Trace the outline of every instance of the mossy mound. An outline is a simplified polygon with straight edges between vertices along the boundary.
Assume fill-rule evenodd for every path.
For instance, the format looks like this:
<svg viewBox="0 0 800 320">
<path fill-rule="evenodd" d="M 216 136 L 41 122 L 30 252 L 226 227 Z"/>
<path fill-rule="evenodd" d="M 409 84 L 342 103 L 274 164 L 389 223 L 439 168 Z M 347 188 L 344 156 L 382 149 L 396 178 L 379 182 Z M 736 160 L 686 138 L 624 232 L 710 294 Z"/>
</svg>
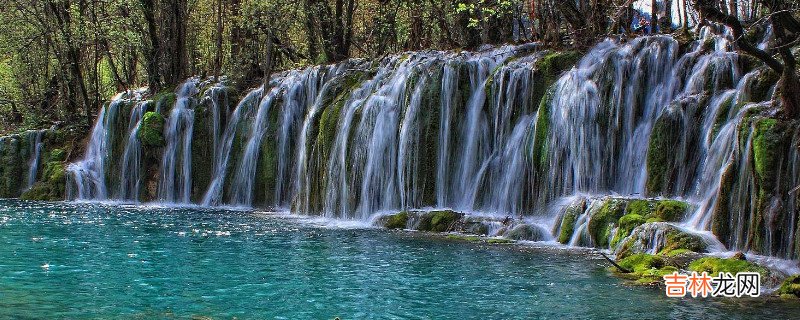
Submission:
<svg viewBox="0 0 800 320">
<path fill-rule="evenodd" d="M 451 240 L 455 240 L 473 242 L 477 242 L 482 240 L 479 236 L 459 235 L 455 234 L 451 234 L 446 236 L 446 238 Z"/>
<path fill-rule="evenodd" d="M 574 203 L 567 207 L 566 211 L 563 217 L 560 225 L 560 229 L 558 233 L 558 242 L 565 244 L 569 242 L 574 232 L 576 222 L 578 218 L 586 209 L 586 203 L 585 199 L 581 199 L 576 203 Z"/>
<path fill-rule="evenodd" d="M 409 220 L 409 216 L 408 212 L 405 211 L 389 216 L 388 217 L 384 225 L 385 228 L 390 229 L 405 229 Z"/>
<path fill-rule="evenodd" d="M 678 268 L 670 264 L 662 257 L 654 255 L 644 254 L 637 254 L 624 258 L 617 263 L 631 273 L 623 273 L 615 267 L 611 270 L 620 276 L 633 281 L 638 284 L 651 284 L 663 282 L 663 276 L 678 271 Z"/>
<path fill-rule="evenodd" d="M 769 271 L 765 268 L 745 260 L 729 258 L 703 257 L 690 263 L 688 268 L 690 271 L 701 272 L 706 272 L 712 275 L 716 275 L 721 272 L 734 274 L 744 272 L 757 272 L 764 276 L 768 275 Z"/>
<path fill-rule="evenodd" d="M 439 211 L 432 211 L 425 214 L 420 218 L 420 222 L 417 229 L 421 231 L 444 232 L 452 231 L 457 221 L 463 217 L 463 214 L 448 210 L 441 210 Z"/>
<path fill-rule="evenodd" d="M 51 150 L 48 157 L 48 161 L 53 162 L 67 161 L 66 160 L 66 153 L 63 149 L 57 148 L 56 148 Z"/>
<path fill-rule="evenodd" d="M 776 292 L 779 296 L 786 298 L 800 298 L 800 275 L 793 275 L 788 278 L 784 281 Z"/>
<path fill-rule="evenodd" d="M 45 166 L 45 170 L 40 181 L 35 183 L 32 187 L 21 195 L 21 199 L 28 200 L 51 201 L 65 200 L 66 195 L 66 167 L 63 162 L 55 161 L 50 161 Z"/>
<path fill-rule="evenodd" d="M 758 119 L 755 125 L 755 130 L 753 140 L 753 157 L 755 170 L 760 182 L 766 184 L 772 182 L 773 176 L 777 173 L 773 172 L 779 167 L 777 162 L 781 159 L 776 151 L 782 149 L 783 133 L 777 125 L 778 120 L 770 118 Z"/>
<path fill-rule="evenodd" d="M 621 199 L 610 198 L 605 200 L 599 210 L 595 211 L 590 218 L 588 224 L 588 233 L 595 246 L 603 248 L 609 246 L 609 243 L 614 226 L 621 217 L 625 215 L 625 210 L 627 203 Z"/>
<path fill-rule="evenodd" d="M 514 227 L 505 234 L 504 236 L 509 239 L 515 240 L 534 241 L 540 241 L 545 239 L 546 237 L 543 230 L 533 225 L 521 224 Z"/>
<path fill-rule="evenodd" d="M 629 237 L 625 238 L 618 246 L 616 253 L 617 257 L 622 259 L 632 255 L 644 253 L 654 253 L 665 256 L 673 256 L 688 252 L 705 252 L 708 246 L 703 238 L 699 235 L 689 233 L 673 225 L 663 222 L 649 222 L 634 228 Z"/>
<path fill-rule="evenodd" d="M 620 218 L 618 224 L 619 226 L 615 235 L 610 244 L 612 248 L 617 246 L 619 242 L 626 237 L 638 226 L 646 223 L 646 218 L 639 214 L 633 213 L 629 213 Z"/>
<path fill-rule="evenodd" d="M 683 131 L 683 121 L 680 106 L 674 105 L 668 108 L 655 122 L 650 138 L 646 161 L 646 170 L 647 174 L 646 189 L 648 195 L 657 195 L 670 194 L 673 190 L 672 182 L 676 173 L 677 164 L 674 156 L 677 149 L 681 143 Z"/>
<path fill-rule="evenodd" d="M 557 240 L 562 243 L 569 243 L 576 231 L 576 224 L 583 214 L 588 216 L 586 234 L 581 234 L 579 241 L 583 245 L 591 245 L 601 248 L 616 248 L 637 227 L 646 223 L 668 221 L 680 221 L 688 214 L 690 207 L 688 203 L 682 201 L 670 199 L 638 199 L 606 197 L 597 199 L 589 199 L 581 198 L 568 206 L 561 218 L 561 222 L 557 231 Z M 585 239 L 587 234 L 590 239 Z"/>
<path fill-rule="evenodd" d="M 165 140 L 163 134 L 165 119 L 160 113 L 154 112 L 147 112 L 142 119 L 138 133 L 137 138 L 141 141 L 143 145 L 153 147 L 163 147 L 165 144 Z"/>
</svg>

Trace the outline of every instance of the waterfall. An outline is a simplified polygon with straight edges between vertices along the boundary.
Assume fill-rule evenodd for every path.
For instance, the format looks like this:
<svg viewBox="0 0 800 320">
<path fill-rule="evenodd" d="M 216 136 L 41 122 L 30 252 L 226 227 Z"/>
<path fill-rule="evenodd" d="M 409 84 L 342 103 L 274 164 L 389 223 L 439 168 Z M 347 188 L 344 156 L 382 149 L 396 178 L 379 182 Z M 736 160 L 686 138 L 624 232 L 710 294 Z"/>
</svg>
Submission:
<svg viewBox="0 0 800 320">
<path fill-rule="evenodd" d="M 141 182 L 140 172 L 141 168 L 142 147 L 138 137 L 138 134 L 143 117 L 149 103 L 149 101 L 140 101 L 132 108 L 128 126 L 128 136 L 123 155 L 120 176 L 120 182 L 118 192 L 118 198 L 122 200 L 131 201 L 138 201 L 140 192 Z"/>
<path fill-rule="evenodd" d="M 193 98 L 198 92 L 198 80 L 193 78 L 184 83 L 178 91 L 175 104 L 170 112 L 164 131 L 166 145 L 162 161 L 161 179 L 159 185 L 159 200 L 169 203 L 189 203 L 191 195 L 191 151 L 194 120 L 194 112 L 192 108 Z"/>
<path fill-rule="evenodd" d="M 107 160 L 114 159 L 110 145 L 110 137 L 118 130 L 114 126 L 114 119 L 121 106 L 127 102 L 126 98 L 130 92 L 119 93 L 108 105 L 102 107 L 92 130 L 86 152 L 83 159 L 67 166 L 70 181 L 67 186 L 67 198 L 82 200 L 108 200 L 108 193 L 106 172 L 108 164 Z"/>
<path fill-rule="evenodd" d="M 236 176 L 233 181 L 233 197 L 232 204 L 242 206 L 248 206 L 252 205 L 257 162 L 260 152 L 261 142 L 267 128 L 269 112 L 278 93 L 281 91 L 282 87 L 278 86 L 270 90 L 262 100 L 258 108 L 257 114 L 253 123 L 252 123 L 244 152 L 238 166 Z"/>
<path fill-rule="evenodd" d="M 604 39 L 576 62 L 571 60 L 551 71 L 553 54 L 534 45 L 506 46 L 475 52 L 413 51 L 372 61 L 357 60 L 276 73 L 265 86 L 246 91 L 233 109 L 228 107 L 228 85 L 192 78 L 179 88 L 174 106 L 155 105 L 157 111 L 170 113 L 163 133 L 167 144 L 155 154 L 161 154 L 157 200 L 173 203 L 189 203 L 194 199 L 203 206 L 269 207 L 332 218 L 367 220 L 379 213 L 438 208 L 487 217 L 515 217 L 538 225 L 551 224 L 572 198 L 623 197 L 633 199 L 653 196 L 678 199 L 690 203 L 693 210 L 680 225 L 681 230 L 710 234 L 715 211 L 735 205 L 745 206 L 748 213 L 731 218 L 731 230 L 722 241 L 732 249 L 747 248 L 749 227 L 744 226 L 754 213 L 753 147 L 756 132 L 743 130 L 754 113 L 768 108 L 763 102 L 775 89 L 760 90 L 767 71 L 736 55 L 731 35 L 725 29 L 704 27 L 700 39 L 685 47 L 669 36 L 650 36 L 627 40 Z M 140 201 L 143 182 L 141 146 L 136 135 L 147 102 L 139 100 L 126 119 L 127 128 L 114 128 L 118 106 L 131 98 L 117 97 L 100 112 L 84 160 L 70 165 L 71 178 L 77 187 L 74 199 L 108 199 L 108 190 L 116 190 L 115 198 Z M 787 256 L 796 250 L 776 249 L 788 246 L 796 231 L 786 232 L 770 226 L 758 250 Z M 567 242 L 577 245 L 590 245 L 586 228 L 599 201 L 589 201 Z M 126 139 L 118 172 L 106 172 L 115 130 Z M 795 197 L 781 196 L 766 213 L 771 221 L 784 219 L 779 210 L 797 210 Z M 793 174 L 784 184 L 797 184 L 796 151 L 787 152 L 780 169 Z M 208 159 L 192 159 L 199 149 Z M 721 188 L 732 184 L 735 193 Z"/>
<path fill-rule="evenodd" d="M 243 100 L 239 102 L 237 106 L 232 113 L 229 119 L 224 132 L 215 152 L 213 167 L 213 176 L 211 184 L 203 199 L 203 205 L 207 206 L 214 205 L 218 205 L 222 203 L 222 193 L 228 168 L 228 160 L 231 154 L 235 136 L 236 136 L 239 124 L 243 116 L 243 113 L 249 113 L 252 108 L 261 96 L 263 88 L 259 88 L 248 93 Z"/>
<path fill-rule="evenodd" d="M 42 138 L 46 130 L 38 130 L 36 131 L 32 131 L 28 133 L 29 145 L 31 149 L 30 152 L 31 157 L 28 163 L 29 167 L 26 184 L 25 190 L 30 189 L 36 181 L 39 165 L 41 158 L 41 154 L 43 147 Z"/>
</svg>

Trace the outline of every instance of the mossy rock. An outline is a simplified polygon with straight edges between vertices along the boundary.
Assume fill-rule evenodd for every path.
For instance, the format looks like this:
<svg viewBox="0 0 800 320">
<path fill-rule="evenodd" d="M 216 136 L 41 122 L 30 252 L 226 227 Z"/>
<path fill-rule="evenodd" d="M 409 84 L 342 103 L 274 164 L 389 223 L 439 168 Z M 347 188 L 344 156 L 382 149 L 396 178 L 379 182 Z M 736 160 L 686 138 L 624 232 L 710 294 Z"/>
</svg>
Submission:
<svg viewBox="0 0 800 320">
<path fill-rule="evenodd" d="M 616 274 L 622 277 L 633 281 L 637 284 L 646 285 L 663 282 L 663 276 L 678 271 L 678 268 L 669 264 L 664 258 L 659 256 L 646 254 L 637 254 L 624 258 L 617 263 L 631 273 L 623 273 L 619 270 L 615 268 L 611 268 Z"/>
<path fill-rule="evenodd" d="M 487 243 L 492 244 L 513 244 L 514 242 L 515 241 L 508 239 L 496 238 L 492 238 L 487 240 Z"/>
<path fill-rule="evenodd" d="M 672 256 L 687 252 L 702 252 L 706 250 L 707 246 L 703 240 L 698 236 L 676 230 L 667 231 L 664 247 L 658 253 L 662 255 Z"/>
<path fill-rule="evenodd" d="M 390 229 L 404 229 L 407 227 L 407 223 L 409 219 L 409 214 L 405 211 L 389 216 L 388 217 L 384 225 L 385 228 Z"/>
<path fill-rule="evenodd" d="M 37 182 L 28 190 L 21 195 L 21 199 L 28 200 L 53 201 L 64 200 L 66 195 L 66 165 L 62 162 L 52 161 L 45 164 L 45 169 L 42 175 L 41 181 Z"/>
<path fill-rule="evenodd" d="M 647 222 L 636 227 L 630 232 L 630 236 L 620 239 L 616 247 L 616 256 L 621 259 L 632 255 L 646 253 L 657 253 L 658 255 L 671 256 L 689 252 L 705 252 L 708 246 L 703 238 L 699 235 L 689 233 L 675 226 L 665 222 Z M 635 222 L 640 222 L 641 220 L 633 218 Z"/>
<path fill-rule="evenodd" d="M 629 213 L 620 218 L 618 222 L 618 228 L 616 233 L 610 245 L 612 248 L 616 247 L 621 240 L 629 236 L 633 229 L 645 223 L 647 219 L 639 214 L 633 213 Z"/>
<path fill-rule="evenodd" d="M 161 112 L 165 113 L 169 113 L 177 101 L 177 94 L 173 92 L 168 90 L 164 90 L 153 97 L 152 101 L 155 102 L 155 105 L 161 108 Z"/>
<path fill-rule="evenodd" d="M 446 238 L 451 240 L 455 240 L 473 242 L 477 242 L 481 240 L 482 239 L 478 236 L 460 235 L 453 234 L 449 234 Z"/>
<path fill-rule="evenodd" d="M 788 278 L 784 281 L 776 292 L 776 293 L 782 297 L 793 298 L 800 298 L 800 275 L 793 275 Z"/>
<path fill-rule="evenodd" d="M 463 214 L 448 210 L 442 210 L 440 211 L 433 211 L 423 214 L 417 229 L 421 231 L 446 232 L 452 230 L 456 222 L 463 217 Z"/>
<path fill-rule="evenodd" d="M 566 51 L 564 52 L 551 52 L 540 58 L 535 63 L 534 68 L 542 73 L 546 82 L 547 86 L 560 76 L 562 72 L 571 68 L 581 59 L 582 55 L 579 51 Z"/>
<path fill-rule="evenodd" d="M 163 134 L 165 119 L 160 113 L 154 112 L 147 112 L 142 119 L 138 133 L 137 138 L 141 141 L 143 145 L 153 147 L 163 147 L 165 144 L 165 140 Z"/>
<path fill-rule="evenodd" d="M 757 176 L 760 182 L 765 185 L 772 185 L 776 179 L 775 175 L 778 168 L 778 161 L 780 161 L 780 152 L 783 139 L 783 135 L 778 125 L 778 120 L 770 118 L 764 118 L 756 121 L 754 126 L 755 130 L 752 144 L 754 165 Z"/>
<path fill-rule="evenodd" d="M 514 240 L 535 241 L 540 241 L 545 239 L 546 237 L 542 230 L 535 226 L 526 224 L 522 224 L 516 226 L 506 233 L 505 236 L 506 238 Z"/>
<path fill-rule="evenodd" d="M 582 199 L 577 203 L 572 204 L 567 208 L 565 213 L 562 219 L 558 236 L 558 241 L 563 244 L 566 244 L 570 241 L 575 229 L 575 224 L 579 216 L 585 211 L 586 207 L 586 201 Z"/>
<path fill-rule="evenodd" d="M 57 162 L 66 161 L 66 153 L 63 149 L 57 148 L 51 150 L 49 154 L 48 161 L 55 161 Z"/>
<path fill-rule="evenodd" d="M 658 218 L 662 221 L 679 221 L 683 219 L 688 213 L 689 207 L 688 203 L 682 201 L 676 200 L 658 200 L 653 213 L 653 216 Z"/>
<path fill-rule="evenodd" d="M 690 271 L 701 272 L 707 272 L 711 275 L 716 275 L 721 272 L 734 274 L 744 272 L 757 272 L 764 276 L 768 276 L 769 272 L 766 268 L 744 260 L 728 258 L 704 257 L 690 263 L 688 268 Z"/>
<path fill-rule="evenodd" d="M 612 230 L 618 221 L 625 213 L 626 202 L 624 200 L 611 198 L 607 198 L 603 202 L 602 206 L 590 216 L 588 224 L 588 232 L 595 246 L 602 248 L 608 247 Z"/>
<path fill-rule="evenodd" d="M 650 138 L 646 161 L 646 170 L 647 174 L 646 187 L 646 193 L 649 195 L 657 195 L 668 194 L 672 192 L 672 183 L 675 173 L 676 161 L 674 157 L 675 151 L 681 143 L 683 128 L 683 124 L 681 114 L 678 107 L 673 105 L 662 115 L 656 120 Z"/>
<path fill-rule="evenodd" d="M 753 102 L 758 102 L 771 100 L 772 98 L 769 93 L 773 87 L 778 81 L 780 79 L 780 75 L 779 75 L 770 69 L 766 68 L 760 71 L 750 90 L 750 100 Z"/>
</svg>

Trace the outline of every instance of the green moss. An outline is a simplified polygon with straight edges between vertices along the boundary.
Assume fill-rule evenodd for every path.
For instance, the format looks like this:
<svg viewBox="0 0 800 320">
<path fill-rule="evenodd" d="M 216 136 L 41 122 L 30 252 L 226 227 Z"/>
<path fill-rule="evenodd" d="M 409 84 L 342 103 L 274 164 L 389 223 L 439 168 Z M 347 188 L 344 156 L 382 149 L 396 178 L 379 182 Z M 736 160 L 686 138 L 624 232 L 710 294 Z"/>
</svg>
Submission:
<svg viewBox="0 0 800 320">
<path fill-rule="evenodd" d="M 619 199 L 609 198 L 603 201 L 603 203 L 600 209 L 592 215 L 589 220 L 588 227 L 589 234 L 596 247 L 604 248 L 609 246 L 609 239 L 612 228 L 625 213 L 626 202 Z"/>
<path fill-rule="evenodd" d="M 658 118 L 654 126 L 650 137 L 646 163 L 647 178 L 646 183 L 646 192 L 650 195 L 654 195 L 667 194 L 671 192 L 671 183 L 673 180 L 675 165 L 674 153 L 680 144 L 682 131 L 682 121 L 677 111 L 668 110 L 665 114 Z"/>
<path fill-rule="evenodd" d="M 458 235 L 453 235 L 451 234 L 446 237 L 447 239 L 463 241 L 476 242 L 480 241 L 482 239 L 478 236 L 474 236 Z"/>
<path fill-rule="evenodd" d="M 630 235 L 633 229 L 640 225 L 644 224 L 647 220 L 642 216 L 635 213 L 629 213 L 619 219 L 618 224 L 618 228 L 616 233 L 610 245 L 611 248 L 615 248 L 620 241 Z"/>
<path fill-rule="evenodd" d="M 548 156 L 547 152 L 548 148 L 548 139 L 550 127 L 550 107 L 553 97 L 553 92 L 552 89 L 547 91 L 540 104 L 537 115 L 535 130 L 534 144 L 532 150 L 532 158 L 539 172 L 545 172 L 548 168 Z"/>
<path fill-rule="evenodd" d="M 447 210 L 443 210 L 441 211 L 432 211 L 422 215 L 418 228 L 418 229 L 422 231 L 445 232 L 452 230 L 455 224 L 463 215 Z"/>
<path fill-rule="evenodd" d="M 496 238 L 492 238 L 487 240 L 487 243 L 492 244 L 511 244 L 515 242 L 513 240 Z"/>
<path fill-rule="evenodd" d="M 580 52 L 574 51 L 568 51 L 564 52 L 552 52 L 538 59 L 535 63 L 535 69 L 541 72 L 543 76 L 547 87 L 555 81 L 560 76 L 562 72 L 571 68 L 579 61 L 582 56 Z"/>
<path fill-rule="evenodd" d="M 776 155 L 777 150 L 780 149 L 781 134 L 776 129 L 777 119 L 765 118 L 757 121 L 755 125 L 755 131 L 753 139 L 753 150 L 754 166 L 758 177 L 760 181 L 764 182 L 771 179 L 774 174 L 773 170 L 777 169 L 776 163 L 779 159 Z"/>
<path fill-rule="evenodd" d="M 21 199 L 28 200 L 53 201 L 65 199 L 66 175 L 66 168 L 64 163 L 56 161 L 52 161 L 45 164 L 45 170 L 42 176 L 42 180 L 36 183 L 28 190 L 21 195 Z"/>
<path fill-rule="evenodd" d="M 719 258 L 715 257 L 704 257 L 690 263 L 688 268 L 690 271 L 701 272 L 707 272 L 712 275 L 716 275 L 721 272 L 734 274 L 742 272 L 757 272 L 764 276 L 768 275 L 768 270 L 765 268 L 744 260 Z"/>
<path fill-rule="evenodd" d="M 409 218 L 408 212 L 404 211 L 397 214 L 390 215 L 384 226 L 385 228 L 390 229 L 405 229 Z"/>
<path fill-rule="evenodd" d="M 626 278 L 634 281 L 639 284 L 649 284 L 661 282 L 663 276 L 678 271 L 676 267 L 667 264 L 665 259 L 659 256 L 644 254 L 635 254 L 623 259 L 618 262 L 619 265 L 631 272 L 622 274 L 616 268 L 612 268 L 617 274 Z"/>
<path fill-rule="evenodd" d="M 143 145 L 153 147 L 163 147 L 165 143 L 163 132 L 165 121 L 164 117 L 160 113 L 154 112 L 146 112 L 143 118 L 138 132 L 137 137 L 142 143 Z"/>
<path fill-rule="evenodd" d="M 663 255 L 667 257 L 674 257 L 687 253 L 695 252 L 694 251 L 687 249 L 675 249 L 673 250 L 672 250 L 665 252 L 662 251 L 661 255 Z"/>
<path fill-rule="evenodd" d="M 633 214 L 638 215 L 644 217 L 650 215 L 654 208 L 653 201 L 640 199 L 634 199 L 629 202 L 626 209 L 626 214 Z"/>
<path fill-rule="evenodd" d="M 572 235 L 574 231 L 574 226 L 578 216 L 574 213 L 566 213 L 562 219 L 560 232 L 558 239 L 559 242 L 565 244 L 570 241 Z"/>
<path fill-rule="evenodd" d="M 177 100 L 177 96 L 173 91 L 165 90 L 155 95 L 152 100 L 155 102 L 156 106 L 160 107 L 162 113 L 169 113 L 175 104 Z"/>
<path fill-rule="evenodd" d="M 684 218 L 688 211 L 689 206 L 686 202 L 675 200 L 659 200 L 655 207 L 654 216 L 658 218 L 662 221 L 678 221 Z"/>
<path fill-rule="evenodd" d="M 63 149 L 57 148 L 56 148 L 51 150 L 49 154 L 48 161 L 66 161 L 66 153 Z"/>
<path fill-rule="evenodd" d="M 659 252 L 659 254 L 668 256 L 678 254 L 673 252 L 680 250 L 684 252 L 686 251 L 701 252 L 705 251 L 707 246 L 699 236 L 694 235 L 675 229 L 667 232 L 664 247 Z"/>
<path fill-rule="evenodd" d="M 776 293 L 782 297 L 791 298 L 800 298 L 800 275 L 793 275 L 788 278 L 783 282 L 779 288 Z"/>
</svg>

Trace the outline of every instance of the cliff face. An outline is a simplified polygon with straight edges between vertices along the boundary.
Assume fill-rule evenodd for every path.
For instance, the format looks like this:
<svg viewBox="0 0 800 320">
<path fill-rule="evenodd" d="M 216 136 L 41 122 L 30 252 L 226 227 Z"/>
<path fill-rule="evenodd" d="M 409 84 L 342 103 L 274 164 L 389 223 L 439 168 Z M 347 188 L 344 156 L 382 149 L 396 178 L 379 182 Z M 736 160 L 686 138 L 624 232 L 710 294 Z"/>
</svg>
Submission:
<svg viewBox="0 0 800 320">
<path fill-rule="evenodd" d="M 66 142 L 62 133 L 54 129 L 30 131 L 18 134 L 0 137 L 0 197 L 7 198 L 15 198 L 20 197 L 39 200 L 63 200 L 65 196 L 66 183 L 65 166 L 66 154 L 64 150 L 55 146 L 63 146 Z"/>
<path fill-rule="evenodd" d="M 353 60 L 335 65 L 318 66 L 276 74 L 268 87 L 240 93 L 223 82 L 192 78 L 175 91 L 147 97 L 140 92 L 122 93 L 100 111 L 83 159 L 63 167 L 64 156 L 48 133 L 44 135 L 33 187 L 14 182 L 23 181 L 33 154 L 29 137 L 3 138 L 2 195 L 35 199 L 61 198 L 290 209 L 294 212 L 346 219 L 372 219 L 376 214 L 436 207 L 482 216 L 517 217 L 529 224 L 515 233 L 533 234 L 550 233 L 550 238 L 571 244 L 611 248 L 643 245 L 628 235 L 648 236 L 659 232 L 673 235 L 673 245 L 663 242 L 659 246 L 679 248 L 674 243 L 701 244 L 661 223 L 666 221 L 692 232 L 711 230 L 724 247 L 796 259 L 800 170 L 797 148 L 800 138 L 797 122 L 776 118 L 771 104 L 776 76 L 747 57 L 734 53 L 730 39 L 705 32 L 706 38 L 684 46 L 668 36 L 644 37 L 624 42 L 604 41 L 585 54 L 539 50 L 535 45 L 502 47 L 482 52 L 413 52 L 376 61 Z M 646 197 L 676 198 L 680 201 L 653 200 Z M 718 243 L 701 241 L 704 248 Z"/>
</svg>

